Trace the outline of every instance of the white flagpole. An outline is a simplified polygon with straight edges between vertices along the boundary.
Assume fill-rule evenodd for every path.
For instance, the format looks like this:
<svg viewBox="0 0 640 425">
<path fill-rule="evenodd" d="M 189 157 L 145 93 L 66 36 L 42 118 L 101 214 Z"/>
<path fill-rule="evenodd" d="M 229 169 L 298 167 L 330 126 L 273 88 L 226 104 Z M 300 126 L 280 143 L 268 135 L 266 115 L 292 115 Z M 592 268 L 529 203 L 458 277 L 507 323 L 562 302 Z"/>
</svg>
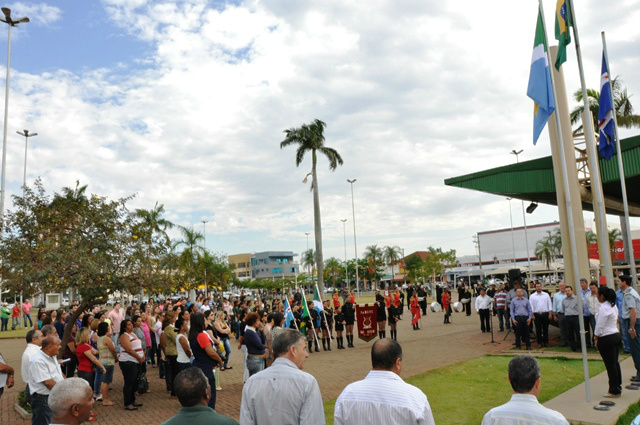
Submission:
<svg viewBox="0 0 640 425">
<path fill-rule="evenodd" d="M 601 32 L 604 58 L 609 76 L 610 94 L 611 92 L 613 110 L 614 132 L 617 154 L 618 167 L 619 171 L 624 210 L 624 217 L 626 229 L 626 237 L 629 243 L 628 249 L 629 255 L 629 264 L 633 281 L 634 290 L 638 288 L 637 275 L 635 264 L 635 257 L 632 238 L 631 234 L 629 210 L 627 196 L 625 176 L 624 172 L 622 154 L 618 133 L 617 119 L 613 95 L 613 87 L 611 81 L 611 71 L 608 58 L 608 52 L 604 30 Z"/>
<path fill-rule="evenodd" d="M 319 295 L 320 300 L 322 304 L 321 303 L 322 309 L 322 316 L 323 314 L 325 320 L 324 321 L 326 330 L 328 331 L 331 340 L 333 337 L 331 334 L 331 332 L 328 326 L 328 322 L 326 316 L 326 315 L 323 304 L 324 300 L 323 300 L 319 290 L 318 289 L 317 283 L 316 282 L 315 288 Z"/>
<path fill-rule="evenodd" d="M 569 189 L 569 183 L 561 124 L 557 109 L 553 114 L 556 122 L 561 167 L 563 182 L 568 223 L 570 244 L 572 253 L 571 257 L 574 281 L 573 283 L 577 293 L 580 286 L 579 268 L 577 254 L 577 246 L 572 208 L 571 199 Z M 587 401 L 591 402 L 590 385 L 590 379 L 588 369 L 584 328 L 583 313 L 583 302 L 581 294 L 578 299 L 580 318 L 579 322 L 581 341 L 583 364 L 586 395 Z M 539 11 L 541 15 L 547 48 L 547 58 L 549 66 L 553 66 L 549 49 L 542 0 L 539 0 Z M 550 70 L 552 89 L 554 96 L 554 100 L 557 99 L 554 76 L 552 70 Z"/>
<path fill-rule="evenodd" d="M 573 2 L 570 0 L 566 0 L 570 10 L 571 15 L 575 46 L 579 71 L 584 111 L 588 118 L 585 124 L 586 128 L 584 130 L 585 138 L 585 142 L 590 155 L 593 160 L 591 164 L 590 176 L 594 194 L 594 212 L 598 211 L 596 223 L 600 248 L 603 248 L 608 245 L 608 229 L 606 221 L 606 211 L 604 206 L 604 202 L 601 176 L 599 168 L 599 159 L 595 141 L 593 125 L 593 117 L 589 108 L 589 104 L 584 75 L 580 43 Z M 600 257 L 604 262 L 604 270 L 608 287 L 614 289 L 612 262 L 610 252 L 600 252 Z"/>
</svg>

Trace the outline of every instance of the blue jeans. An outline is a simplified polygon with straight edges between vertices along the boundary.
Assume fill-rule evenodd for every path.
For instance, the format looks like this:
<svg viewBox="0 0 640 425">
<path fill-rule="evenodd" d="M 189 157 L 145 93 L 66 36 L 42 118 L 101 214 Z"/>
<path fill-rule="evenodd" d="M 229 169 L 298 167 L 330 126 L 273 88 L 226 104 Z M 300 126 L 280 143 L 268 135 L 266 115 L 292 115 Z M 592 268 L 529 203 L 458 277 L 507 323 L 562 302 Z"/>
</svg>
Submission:
<svg viewBox="0 0 640 425">
<path fill-rule="evenodd" d="M 224 365 L 223 365 L 225 369 L 228 367 L 228 363 L 231 351 L 230 343 L 229 342 L 229 338 L 221 338 L 221 341 L 223 344 L 225 351 Z"/>
<path fill-rule="evenodd" d="M 0 331 L 7 331 L 8 329 L 8 324 L 9 318 L 0 318 L 0 319 L 1 324 Z"/>
<path fill-rule="evenodd" d="M 48 395 L 42 395 L 35 392 L 32 396 L 32 401 L 31 405 L 32 409 L 32 425 L 47 425 L 51 424 L 52 416 L 52 412 L 48 405 Z"/>
<path fill-rule="evenodd" d="M 497 313 L 499 322 L 499 328 L 501 331 L 504 330 L 506 323 L 506 329 L 509 330 L 511 329 L 511 321 L 509 311 L 503 308 L 499 308 L 501 309 L 497 309 Z"/>
<path fill-rule="evenodd" d="M 12 317 L 12 330 L 14 330 L 19 326 L 20 322 L 19 317 Z"/>
<path fill-rule="evenodd" d="M 630 352 L 630 347 L 629 340 L 630 340 L 628 332 L 628 323 L 623 318 L 620 322 L 621 332 L 623 343 L 624 351 L 628 353 Z"/>
<path fill-rule="evenodd" d="M 30 314 L 23 314 L 23 318 L 25 329 L 27 326 L 27 319 L 29 322 L 29 327 L 33 327 L 33 324 L 32 319 Z"/>
<path fill-rule="evenodd" d="M 247 369 L 249 373 L 249 377 L 265 369 L 265 358 L 253 356 L 248 354 L 246 362 Z"/>
<path fill-rule="evenodd" d="M 629 338 L 630 350 L 636 370 L 636 376 L 640 378 L 640 339 L 639 341 L 640 335 L 640 319 L 636 319 L 635 326 L 636 338 Z M 623 319 L 627 324 L 630 329 L 630 319 Z"/>
</svg>

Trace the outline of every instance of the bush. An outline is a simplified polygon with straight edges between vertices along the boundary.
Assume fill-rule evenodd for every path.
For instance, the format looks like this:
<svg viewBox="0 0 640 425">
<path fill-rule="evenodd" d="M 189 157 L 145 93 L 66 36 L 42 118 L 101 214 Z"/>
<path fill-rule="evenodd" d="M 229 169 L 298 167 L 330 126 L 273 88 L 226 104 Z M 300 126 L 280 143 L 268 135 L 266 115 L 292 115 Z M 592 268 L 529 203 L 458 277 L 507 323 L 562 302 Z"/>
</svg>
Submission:
<svg viewBox="0 0 640 425">
<path fill-rule="evenodd" d="M 32 409 L 31 406 L 28 401 L 25 391 L 20 391 L 18 395 L 18 403 L 23 409 L 29 413 L 32 413 Z"/>
</svg>

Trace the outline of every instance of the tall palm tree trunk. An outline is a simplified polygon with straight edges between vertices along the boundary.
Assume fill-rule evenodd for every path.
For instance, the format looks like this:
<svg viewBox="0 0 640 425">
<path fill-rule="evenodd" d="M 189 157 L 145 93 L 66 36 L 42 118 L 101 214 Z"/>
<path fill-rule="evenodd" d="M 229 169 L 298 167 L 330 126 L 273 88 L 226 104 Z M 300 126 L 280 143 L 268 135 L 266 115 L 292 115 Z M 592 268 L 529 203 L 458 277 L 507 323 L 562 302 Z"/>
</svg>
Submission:
<svg viewBox="0 0 640 425">
<path fill-rule="evenodd" d="M 317 279 L 318 289 L 320 294 L 324 294 L 324 265 L 322 247 L 321 213 L 319 199 L 319 192 L 316 168 L 316 153 L 314 149 L 312 153 L 312 166 L 313 188 L 314 218 L 314 229 L 315 235 L 316 257 Z"/>
</svg>

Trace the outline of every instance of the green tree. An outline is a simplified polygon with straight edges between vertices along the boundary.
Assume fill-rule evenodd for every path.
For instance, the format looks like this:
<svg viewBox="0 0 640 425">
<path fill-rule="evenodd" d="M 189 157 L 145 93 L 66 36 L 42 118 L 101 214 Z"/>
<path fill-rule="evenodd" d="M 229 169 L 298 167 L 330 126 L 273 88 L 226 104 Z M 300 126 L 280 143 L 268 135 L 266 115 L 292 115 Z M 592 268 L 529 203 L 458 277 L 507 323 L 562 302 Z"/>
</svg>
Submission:
<svg viewBox="0 0 640 425">
<path fill-rule="evenodd" d="M 367 261 L 367 267 L 365 270 L 365 275 L 375 289 L 379 283 L 380 273 L 379 269 L 383 263 L 383 250 L 379 248 L 377 244 L 366 246 L 363 256 Z"/>
<path fill-rule="evenodd" d="M 306 268 L 311 277 L 313 276 L 316 268 L 316 261 L 317 257 L 315 254 L 313 249 L 308 249 L 302 253 L 301 258 L 301 264 L 303 268 Z"/>
<path fill-rule="evenodd" d="M 205 248 L 200 244 L 204 239 L 204 235 L 190 227 L 179 226 L 179 229 L 182 235 L 182 239 L 175 241 L 173 245 L 174 249 L 183 248 L 178 257 L 180 268 L 184 271 L 187 278 L 188 285 L 188 289 L 195 289 L 197 285 L 197 275 L 195 265 L 198 260 L 200 255 L 204 254 Z"/>
<path fill-rule="evenodd" d="M 446 267 L 450 265 L 456 264 L 456 250 L 445 251 L 441 248 L 435 248 L 430 245 L 427 249 L 427 254 L 424 261 L 422 270 L 423 272 L 422 277 L 426 279 L 430 277 L 441 276 L 444 272 Z"/>
<path fill-rule="evenodd" d="M 555 239 L 552 235 L 549 235 L 538 241 L 537 241 L 534 253 L 539 260 L 544 262 L 546 266 L 547 270 L 550 270 L 550 265 L 555 257 L 557 247 Z"/>
<path fill-rule="evenodd" d="M 622 81 L 618 76 L 611 81 L 614 104 L 614 108 L 618 125 L 625 128 L 640 127 L 640 116 L 633 113 L 633 108 L 626 88 L 622 87 Z M 598 117 L 600 92 L 593 89 L 587 89 L 587 98 L 589 107 L 594 123 L 594 130 L 598 133 Z M 584 110 L 582 90 L 577 90 L 573 96 L 576 101 L 582 103 L 577 107 L 570 113 L 571 125 L 581 122 L 581 115 Z M 574 135 L 583 134 L 583 125 L 580 124 L 573 132 Z"/>
<path fill-rule="evenodd" d="M 407 258 L 406 258 L 404 267 L 405 271 L 408 275 L 411 282 L 416 282 L 421 274 L 422 270 L 424 266 L 424 262 L 422 258 L 417 253 L 413 253 Z"/>
<path fill-rule="evenodd" d="M 343 269 L 341 261 L 334 257 L 332 257 L 325 261 L 324 271 L 325 273 L 325 277 L 331 277 L 332 283 L 333 288 L 335 288 L 338 277 L 341 275 L 344 269 Z"/>
<path fill-rule="evenodd" d="M 597 243 L 597 237 L 596 233 L 591 230 L 587 230 L 585 233 L 586 242 L 587 246 L 591 245 L 592 244 Z"/>
<path fill-rule="evenodd" d="M 321 218 L 318 182 L 316 169 L 318 153 L 323 154 L 329 161 L 329 167 L 333 172 L 338 166 L 343 164 L 343 160 L 339 153 L 334 149 L 324 145 L 325 140 L 324 131 L 326 125 L 323 121 L 316 119 L 310 124 L 305 124 L 298 128 L 291 128 L 284 131 L 286 137 L 280 144 L 281 149 L 290 145 L 297 145 L 296 158 L 296 166 L 300 166 L 306 153 L 310 152 L 312 157 L 312 167 L 311 171 L 314 212 L 314 225 L 316 252 L 316 264 L 318 271 L 318 286 L 320 291 L 324 292 L 323 271 L 324 262 L 323 260 L 322 241 Z"/>
<path fill-rule="evenodd" d="M 615 246 L 617 241 L 622 240 L 622 234 L 619 228 L 613 228 L 608 230 L 608 235 L 610 251 L 611 259 L 612 263 L 614 261 L 616 249 Z"/>
<path fill-rule="evenodd" d="M 395 275 L 394 268 L 394 264 L 400 260 L 401 256 L 401 249 L 397 246 L 387 246 L 383 248 L 383 258 L 387 265 L 391 267 L 392 275 L 392 280 Z"/>
</svg>

